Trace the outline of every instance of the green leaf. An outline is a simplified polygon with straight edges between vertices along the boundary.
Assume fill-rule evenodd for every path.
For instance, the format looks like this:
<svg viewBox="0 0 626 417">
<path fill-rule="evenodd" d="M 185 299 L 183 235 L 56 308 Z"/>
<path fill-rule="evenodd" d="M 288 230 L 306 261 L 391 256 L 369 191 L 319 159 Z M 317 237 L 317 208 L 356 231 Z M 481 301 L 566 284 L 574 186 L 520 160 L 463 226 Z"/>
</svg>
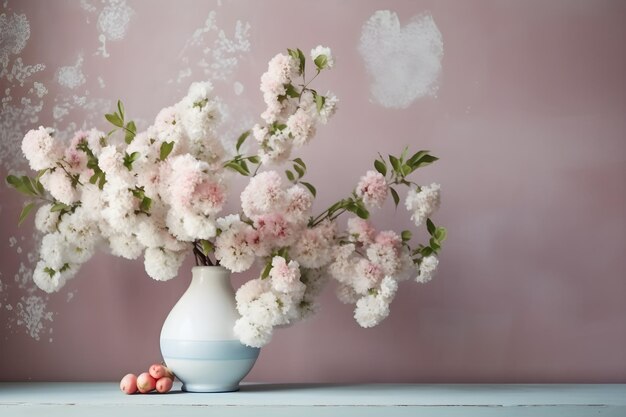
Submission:
<svg viewBox="0 0 626 417">
<path fill-rule="evenodd" d="M 23 208 L 19 216 L 18 221 L 18 227 L 23 222 L 35 206 L 35 203 L 30 203 L 23 207 Z"/>
<path fill-rule="evenodd" d="M 122 120 L 117 113 L 114 113 L 110 114 L 105 114 L 105 117 L 107 121 L 108 121 L 115 126 L 121 128 L 125 125 L 124 124 Z"/>
<path fill-rule="evenodd" d="M 327 67 L 327 56 L 322 54 L 322 55 L 317 56 L 314 61 L 315 64 L 319 71 Z"/>
<path fill-rule="evenodd" d="M 293 167 L 293 168 L 298 174 L 300 179 L 305 174 L 305 170 L 300 166 L 296 164 L 294 164 Z"/>
<path fill-rule="evenodd" d="M 120 118 L 123 120 L 124 118 L 124 107 L 122 102 L 120 101 L 122 100 L 118 100 L 117 102 L 117 106 L 119 113 Z"/>
<path fill-rule="evenodd" d="M 369 214 L 368 210 L 361 206 L 357 206 L 355 212 L 356 215 L 357 213 L 357 216 L 363 219 L 368 219 L 369 215 Z"/>
<path fill-rule="evenodd" d="M 421 251 L 422 256 L 428 256 L 434 253 L 433 249 L 427 246 L 428 247 L 424 247 Z"/>
<path fill-rule="evenodd" d="M 291 170 L 286 170 L 285 173 L 289 181 L 293 182 L 295 179 L 293 172 L 289 171 Z"/>
<path fill-rule="evenodd" d="M 324 106 L 326 100 L 324 96 L 317 94 L 316 93 L 315 98 L 317 111 L 320 112 Z"/>
<path fill-rule="evenodd" d="M 140 210 L 145 213 L 149 213 L 151 207 L 152 201 L 152 199 L 146 196 L 144 196 L 140 204 Z"/>
<path fill-rule="evenodd" d="M 132 170 L 132 164 L 142 155 L 138 152 L 134 152 L 131 154 L 125 153 L 124 160 L 124 165 L 129 171 Z"/>
<path fill-rule="evenodd" d="M 104 172 L 100 172 L 100 178 L 99 176 L 98 186 L 100 190 L 102 190 L 106 182 L 106 176 Z"/>
<path fill-rule="evenodd" d="M 305 69 L 305 65 L 306 59 L 304 53 L 298 48 L 297 50 L 299 62 L 300 63 L 299 68 L 300 75 L 301 74 L 303 74 Z"/>
<path fill-rule="evenodd" d="M 403 230 L 401 234 L 402 241 L 405 242 L 409 241 L 412 237 L 412 235 L 411 231 L 407 230 Z"/>
<path fill-rule="evenodd" d="M 435 230 L 434 237 L 434 238 L 440 243 L 444 241 L 446 239 L 447 235 L 447 230 L 443 227 L 439 227 Z"/>
<path fill-rule="evenodd" d="M 174 141 L 170 142 L 164 142 L 161 144 L 160 151 L 160 160 L 165 160 L 169 155 L 172 151 L 174 146 Z"/>
<path fill-rule="evenodd" d="M 430 246 L 433 250 L 435 252 L 437 252 L 441 247 L 440 245 L 434 237 L 432 238 L 431 238 L 429 242 Z"/>
<path fill-rule="evenodd" d="M 21 176 L 22 182 L 25 186 L 33 195 L 37 195 L 36 189 L 35 191 L 36 186 L 30 177 L 26 176 Z"/>
<path fill-rule="evenodd" d="M 311 193 L 314 196 L 312 197 L 316 197 L 316 191 L 315 187 L 311 184 L 307 182 L 300 182 L 300 184 L 301 184 L 307 188 Z"/>
<path fill-rule="evenodd" d="M 426 223 L 427 229 L 428 231 L 431 236 L 435 236 L 434 235 L 436 231 L 436 227 L 429 217 L 427 219 Z"/>
<path fill-rule="evenodd" d="M 130 190 L 134 197 L 140 199 L 142 199 L 145 195 L 145 193 L 143 187 L 135 187 L 137 188 L 133 189 Z"/>
<path fill-rule="evenodd" d="M 126 144 L 130 144 L 135 137 L 136 135 L 136 126 L 134 121 L 131 121 L 126 124 L 125 139 Z"/>
<path fill-rule="evenodd" d="M 401 164 L 399 160 L 399 159 L 392 155 L 389 155 L 389 160 L 396 173 L 401 175 Z"/>
<path fill-rule="evenodd" d="M 400 160 L 403 161 L 404 161 L 408 153 L 408 146 L 405 146 L 405 147 L 402 152 L 401 155 Z"/>
<path fill-rule="evenodd" d="M 201 249 L 204 255 L 207 256 L 214 250 L 214 246 L 213 245 L 210 241 L 202 239 L 202 240 L 198 241 L 200 242 Z"/>
<path fill-rule="evenodd" d="M 376 170 L 384 176 L 386 176 L 387 171 L 386 164 L 377 159 L 377 160 L 374 161 L 374 166 Z"/>
<path fill-rule="evenodd" d="M 39 180 L 37 178 L 35 183 L 37 192 L 40 196 L 43 196 L 45 194 L 45 190 L 42 184 Z"/>
<path fill-rule="evenodd" d="M 242 145 L 249 136 L 251 133 L 251 131 L 249 130 L 242 133 L 237 140 L 236 145 L 236 149 L 238 153 Z"/>
<path fill-rule="evenodd" d="M 17 177 L 13 175 L 8 175 L 6 178 L 6 182 L 15 188 L 17 188 L 20 183 L 21 185 L 21 180 Z"/>
<path fill-rule="evenodd" d="M 390 187 L 389 188 L 390 192 L 394 201 L 396 207 L 398 206 L 400 199 L 400 198 L 397 192 L 394 188 Z"/>
<path fill-rule="evenodd" d="M 38 182 L 42 177 L 48 170 L 49 169 L 43 169 L 39 171 L 36 177 L 35 178 Z"/>
<path fill-rule="evenodd" d="M 278 256 L 283 257 L 288 263 L 289 259 L 289 253 L 288 255 L 289 248 L 287 247 L 281 247 L 283 248 L 279 249 L 276 256 Z"/>
<path fill-rule="evenodd" d="M 19 192 L 28 196 L 37 196 L 37 193 L 34 188 L 29 177 L 25 176 L 20 177 L 9 175 L 6 179 L 7 183 L 13 187 Z"/>
<path fill-rule="evenodd" d="M 243 167 L 238 163 L 234 161 L 230 161 L 225 164 L 225 167 L 232 169 L 245 176 L 249 176 L 250 173 Z"/>
<path fill-rule="evenodd" d="M 258 156 L 254 155 L 247 158 L 251 163 L 255 164 L 259 164 L 260 160 L 260 158 Z"/>
<path fill-rule="evenodd" d="M 51 212 L 64 211 L 66 211 L 70 209 L 70 206 L 67 205 L 63 203 L 55 203 L 50 209 Z"/>
<path fill-rule="evenodd" d="M 401 171 L 403 176 L 407 176 L 414 170 L 408 165 L 405 164 L 401 166 Z"/>
<path fill-rule="evenodd" d="M 427 150 L 422 150 L 417 152 L 407 161 L 407 163 L 408 165 L 413 166 L 425 155 L 427 155 L 429 151 Z"/>
<path fill-rule="evenodd" d="M 306 170 L 306 165 L 302 159 L 300 158 L 296 158 L 292 161 L 295 163 L 299 165 L 304 169 Z"/>
<path fill-rule="evenodd" d="M 285 87 L 286 95 L 293 98 L 297 98 L 300 97 L 300 94 L 292 84 L 287 84 Z"/>
<path fill-rule="evenodd" d="M 270 272 L 272 268 L 272 264 L 271 260 L 267 262 L 261 274 L 261 279 L 266 279 L 269 275 Z"/>
<path fill-rule="evenodd" d="M 440 159 L 436 157 L 431 155 L 424 155 L 415 165 L 414 163 L 413 169 L 416 169 L 425 166 L 429 165 L 434 162 Z"/>
<path fill-rule="evenodd" d="M 97 182 L 100 175 L 100 173 L 95 173 L 90 177 L 89 181 L 91 184 L 95 184 Z"/>
</svg>

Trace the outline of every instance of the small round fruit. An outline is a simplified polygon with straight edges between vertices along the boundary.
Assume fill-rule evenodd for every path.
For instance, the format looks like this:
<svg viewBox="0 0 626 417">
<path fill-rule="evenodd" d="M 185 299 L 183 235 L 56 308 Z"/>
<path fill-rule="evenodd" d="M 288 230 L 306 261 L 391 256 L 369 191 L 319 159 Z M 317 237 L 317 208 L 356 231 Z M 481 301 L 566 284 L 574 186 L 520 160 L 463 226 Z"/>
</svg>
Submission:
<svg viewBox="0 0 626 417">
<path fill-rule="evenodd" d="M 171 372 L 168 368 L 163 365 L 159 364 L 154 364 L 150 366 L 149 371 L 150 375 L 157 380 L 164 377 L 168 377 L 172 379 L 173 379 L 173 376 Z"/>
<path fill-rule="evenodd" d="M 137 377 L 137 387 L 140 393 L 147 393 L 155 389 L 156 381 L 148 372 L 144 372 Z"/>
<path fill-rule="evenodd" d="M 156 383 L 156 388 L 157 392 L 162 393 L 166 393 L 170 391 L 172 389 L 173 381 L 171 378 L 167 377 L 161 377 Z"/>
<path fill-rule="evenodd" d="M 137 376 L 131 373 L 129 373 L 122 378 L 120 384 L 120 390 L 126 394 L 134 394 L 137 390 L 138 389 L 137 384 Z"/>
</svg>

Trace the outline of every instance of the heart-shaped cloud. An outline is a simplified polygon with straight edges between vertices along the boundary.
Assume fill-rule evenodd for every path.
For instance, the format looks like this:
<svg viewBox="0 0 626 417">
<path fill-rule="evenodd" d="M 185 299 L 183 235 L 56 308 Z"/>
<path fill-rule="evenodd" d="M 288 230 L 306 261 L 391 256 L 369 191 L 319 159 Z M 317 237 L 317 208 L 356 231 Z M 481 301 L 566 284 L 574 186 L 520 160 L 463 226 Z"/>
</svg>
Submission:
<svg viewBox="0 0 626 417">
<path fill-rule="evenodd" d="M 378 10 L 363 24 L 360 42 L 358 49 L 365 63 L 366 69 L 373 79 L 370 89 L 374 100 L 382 106 L 390 108 L 406 108 L 417 98 L 436 95 L 438 87 L 437 83 L 441 70 L 441 61 L 443 54 L 443 44 L 442 37 L 431 15 L 423 13 L 413 17 L 408 24 L 402 27 L 396 13 L 388 10 Z"/>
</svg>

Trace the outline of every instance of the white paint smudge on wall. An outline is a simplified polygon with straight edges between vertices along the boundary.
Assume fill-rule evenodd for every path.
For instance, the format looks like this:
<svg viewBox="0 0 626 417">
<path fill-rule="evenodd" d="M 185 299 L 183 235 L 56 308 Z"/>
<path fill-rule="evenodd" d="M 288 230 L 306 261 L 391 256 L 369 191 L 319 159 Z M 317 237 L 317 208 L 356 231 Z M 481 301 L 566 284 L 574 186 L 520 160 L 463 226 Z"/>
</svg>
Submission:
<svg viewBox="0 0 626 417">
<path fill-rule="evenodd" d="M 115 41 L 123 39 L 126 33 L 131 17 L 134 13 L 133 9 L 128 6 L 124 0 L 111 0 L 107 6 L 105 6 L 99 15 L 98 20 L 98 26 L 100 33 L 104 35 L 109 40 Z"/>
<path fill-rule="evenodd" d="M 228 36 L 224 30 L 217 27 L 216 11 L 210 11 L 203 25 L 195 30 L 181 51 L 179 57 L 183 65 L 175 80 L 169 80 L 169 83 L 175 82 L 179 84 L 193 75 L 192 65 L 198 67 L 202 72 L 203 76 L 214 81 L 224 81 L 233 74 L 244 54 L 250 51 L 250 26 L 249 22 L 236 21 L 232 37 Z M 199 55 L 200 59 L 193 63 L 191 58 L 196 59 Z"/>
<path fill-rule="evenodd" d="M 106 0 L 104 6 L 98 15 L 97 22 L 97 26 L 99 34 L 98 38 L 100 45 L 95 54 L 107 59 L 110 55 L 106 48 L 107 41 L 117 41 L 122 40 L 125 36 L 129 27 L 130 20 L 134 14 L 134 10 L 126 3 L 126 0 Z M 96 13 L 99 9 L 87 0 L 81 0 L 80 7 L 88 13 Z M 87 14 L 87 23 L 91 22 Z"/>
<path fill-rule="evenodd" d="M 240 95 L 243 93 L 244 89 L 244 88 L 243 84 L 237 81 L 233 85 L 233 90 L 235 94 L 239 96 Z"/>
<path fill-rule="evenodd" d="M 372 79 L 370 90 L 374 101 L 387 108 L 406 108 L 418 98 L 436 96 L 441 68 L 441 60 L 443 56 L 443 45 L 442 36 L 431 15 L 426 13 L 415 16 L 402 28 L 397 13 L 387 10 L 381 10 L 374 13 L 363 25 L 358 49 L 365 63 L 366 68 Z"/>
<path fill-rule="evenodd" d="M 18 55 L 24 49 L 31 35 L 30 25 L 26 15 L 7 12 L 0 14 L 0 82 L 5 86 L 1 100 L 0 123 L 0 164 L 8 170 L 17 170 L 21 168 L 21 155 L 20 144 L 25 130 L 38 122 L 40 113 L 43 107 L 42 97 L 48 92 L 43 83 L 30 84 L 32 76 L 46 68 L 43 64 L 26 65 Z M 12 94 L 15 89 L 23 93 L 19 100 L 14 100 Z"/>
<path fill-rule="evenodd" d="M 82 70 L 83 56 L 79 55 L 77 59 L 76 64 L 72 66 L 67 66 L 61 67 L 57 70 L 56 77 L 57 82 L 62 86 L 72 89 L 74 89 L 82 85 L 86 82 L 85 76 Z"/>
<path fill-rule="evenodd" d="M 16 55 L 20 53 L 25 46 L 30 36 L 30 26 L 25 14 L 14 14 L 10 17 L 3 13 L 0 16 L 0 61 L 4 70 L 8 65 L 10 55 Z"/>
<path fill-rule="evenodd" d="M 16 304 L 17 325 L 25 328 L 30 337 L 36 340 L 40 340 L 40 336 L 45 329 L 46 322 L 53 322 L 53 313 L 46 309 L 47 303 L 44 298 L 38 295 L 29 295 L 21 297 L 20 301 Z"/>
</svg>

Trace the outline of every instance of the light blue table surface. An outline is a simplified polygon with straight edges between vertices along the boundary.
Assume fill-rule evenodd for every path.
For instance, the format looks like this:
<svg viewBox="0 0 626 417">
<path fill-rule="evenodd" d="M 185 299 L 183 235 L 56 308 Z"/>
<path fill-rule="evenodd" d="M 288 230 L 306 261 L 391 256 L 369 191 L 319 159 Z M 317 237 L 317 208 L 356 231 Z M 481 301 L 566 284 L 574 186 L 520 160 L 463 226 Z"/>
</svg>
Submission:
<svg viewBox="0 0 626 417">
<path fill-rule="evenodd" d="M 91 417 L 110 416 L 165 416 L 169 417 L 190 416 L 270 416 L 274 417 L 321 416 L 468 416 L 564 416 L 568 417 L 589 416 L 626 416 L 626 384 L 499 384 L 495 385 L 473 384 L 356 384 L 352 385 L 306 384 L 244 384 L 239 392 L 214 394 L 183 393 L 179 383 L 170 394 L 125 395 L 120 392 L 117 383 L 0 383 L 0 417 L 23 416 L 87 416 Z"/>
</svg>

